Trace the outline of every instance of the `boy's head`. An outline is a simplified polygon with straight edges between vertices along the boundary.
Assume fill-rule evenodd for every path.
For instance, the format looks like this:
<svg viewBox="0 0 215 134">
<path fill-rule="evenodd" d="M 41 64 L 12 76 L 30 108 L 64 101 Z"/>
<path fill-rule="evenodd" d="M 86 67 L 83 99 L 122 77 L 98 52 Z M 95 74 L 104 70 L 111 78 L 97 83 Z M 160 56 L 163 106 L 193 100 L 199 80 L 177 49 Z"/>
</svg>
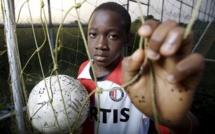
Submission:
<svg viewBox="0 0 215 134">
<path fill-rule="evenodd" d="M 94 66 L 96 66 L 100 68 L 106 68 L 106 70 L 110 70 L 108 69 L 113 68 L 118 62 L 119 61 L 122 50 L 123 47 L 127 45 L 129 40 L 130 32 L 131 21 L 130 16 L 126 9 L 122 6 L 116 3 L 112 2 L 108 2 L 102 4 L 95 9 L 92 14 L 89 21 L 88 26 L 88 49 L 92 58 L 94 61 Z"/>
<path fill-rule="evenodd" d="M 103 3 L 94 9 L 93 14 L 92 12 L 90 19 L 88 20 L 90 20 L 92 16 L 96 11 L 101 10 L 109 10 L 115 12 L 120 15 L 121 20 L 122 20 L 125 27 L 126 33 L 129 33 L 130 32 L 131 22 L 131 18 L 128 12 L 123 6 L 118 4 L 119 3 L 111 2 L 105 2 L 107 3 Z"/>
</svg>

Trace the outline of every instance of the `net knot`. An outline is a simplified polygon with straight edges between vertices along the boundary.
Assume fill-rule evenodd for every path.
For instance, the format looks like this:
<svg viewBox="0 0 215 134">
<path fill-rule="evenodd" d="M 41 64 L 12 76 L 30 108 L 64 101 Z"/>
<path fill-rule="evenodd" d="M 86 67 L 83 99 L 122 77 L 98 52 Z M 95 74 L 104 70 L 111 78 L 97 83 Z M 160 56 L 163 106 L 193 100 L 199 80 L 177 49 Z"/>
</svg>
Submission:
<svg viewBox="0 0 215 134">
<path fill-rule="evenodd" d="M 52 104 L 53 103 L 53 99 L 50 99 L 50 103 Z"/>
<path fill-rule="evenodd" d="M 97 88 L 96 91 L 97 94 L 102 94 L 103 90 L 102 88 Z"/>
<path fill-rule="evenodd" d="M 54 65 L 53 71 L 56 71 L 58 69 L 58 65 Z"/>
<path fill-rule="evenodd" d="M 44 2 L 41 2 L 41 8 L 45 7 L 44 6 Z"/>
<path fill-rule="evenodd" d="M 41 48 L 42 47 L 37 48 L 36 52 L 38 52 L 42 49 Z"/>
<path fill-rule="evenodd" d="M 60 51 L 61 47 L 61 44 L 57 49 L 57 51 Z"/>
<path fill-rule="evenodd" d="M 23 75 L 23 70 L 22 71 L 21 69 L 20 74 Z"/>
<path fill-rule="evenodd" d="M 73 6 L 77 9 L 81 7 L 81 3 L 77 3 Z"/>
</svg>

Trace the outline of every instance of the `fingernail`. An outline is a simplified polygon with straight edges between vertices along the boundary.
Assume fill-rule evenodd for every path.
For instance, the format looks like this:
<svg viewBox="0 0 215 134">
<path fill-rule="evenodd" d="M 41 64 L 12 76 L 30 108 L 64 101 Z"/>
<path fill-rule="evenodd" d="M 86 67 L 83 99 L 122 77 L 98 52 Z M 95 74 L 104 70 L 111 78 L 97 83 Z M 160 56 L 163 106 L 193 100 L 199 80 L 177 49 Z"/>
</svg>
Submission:
<svg viewBox="0 0 215 134">
<path fill-rule="evenodd" d="M 171 76 L 170 74 L 167 78 L 168 82 L 173 83 L 177 82 L 176 81 L 175 76 L 171 74 Z"/>
<path fill-rule="evenodd" d="M 167 54 L 172 54 L 174 51 L 174 44 L 167 43 L 163 43 L 165 44 L 161 47 L 161 51 Z"/>
<path fill-rule="evenodd" d="M 166 53 L 171 54 L 175 49 L 176 45 L 173 43 L 177 40 L 178 34 L 179 33 L 173 32 L 172 32 L 170 36 L 166 42 L 165 41 L 162 47 L 161 46 L 161 51 L 165 52 Z"/>
<path fill-rule="evenodd" d="M 150 49 L 148 49 L 147 52 L 148 59 L 149 58 L 153 60 L 156 60 L 160 58 L 160 54 L 159 54 L 156 52 Z"/>
<path fill-rule="evenodd" d="M 143 25 L 138 31 L 139 34 L 143 36 L 149 36 L 150 35 L 152 31 L 151 27 L 147 25 Z"/>
</svg>

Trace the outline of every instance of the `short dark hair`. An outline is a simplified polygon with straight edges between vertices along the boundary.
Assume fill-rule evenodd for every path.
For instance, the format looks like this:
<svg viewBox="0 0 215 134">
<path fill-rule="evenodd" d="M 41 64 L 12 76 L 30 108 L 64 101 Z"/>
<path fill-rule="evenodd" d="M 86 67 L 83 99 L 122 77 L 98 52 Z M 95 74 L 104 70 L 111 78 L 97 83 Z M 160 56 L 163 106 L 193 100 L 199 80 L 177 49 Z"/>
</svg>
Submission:
<svg viewBox="0 0 215 134">
<path fill-rule="evenodd" d="M 94 9 L 93 13 L 91 14 L 90 18 L 91 20 L 91 17 L 94 13 L 95 12 L 99 10 L 108 10 L 118 13 L 121 17 L 121 18 L 123 21 L 125 25 L 126 29 L 126 33 L 129 33 L 130 32 L 131 22 L 131 18 L 127 10 L 121 5 L 115 2 L 107 2 L 103 3 Z"/>
</svg>

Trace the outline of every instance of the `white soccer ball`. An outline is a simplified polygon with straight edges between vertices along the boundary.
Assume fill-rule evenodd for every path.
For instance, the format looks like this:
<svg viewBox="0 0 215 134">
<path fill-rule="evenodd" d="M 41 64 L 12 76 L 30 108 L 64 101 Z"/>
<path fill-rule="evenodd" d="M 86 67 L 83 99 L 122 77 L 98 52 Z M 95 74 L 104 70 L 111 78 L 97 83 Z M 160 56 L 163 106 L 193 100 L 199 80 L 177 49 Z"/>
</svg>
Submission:
<svg viewBox="0 0 215 134">
<path fill-rule="evenodd" d="M 27 108 L 30 120 L 31 120 L 32 126 L 40 132 L 47 134 L 61 133 L 65 133 L 69 132 L 74 129 L 74 123 L 76 131 L 80 131 L 82 125 L 86 119 L 88 115 L 90 102 L 87 100 L 88 93 L 82 84 L 77 80 L 72 77 L 65 75 L 58 75 L 52 76 L 46 78 L 38 83 L 31 91 L 28 99 Z M 77 123 L 76 120 L 81 110 L 83 105 L 83 109 L 81 115 Z M 87 102 L 84 104 L 85 100 Z"/>
</svg>

